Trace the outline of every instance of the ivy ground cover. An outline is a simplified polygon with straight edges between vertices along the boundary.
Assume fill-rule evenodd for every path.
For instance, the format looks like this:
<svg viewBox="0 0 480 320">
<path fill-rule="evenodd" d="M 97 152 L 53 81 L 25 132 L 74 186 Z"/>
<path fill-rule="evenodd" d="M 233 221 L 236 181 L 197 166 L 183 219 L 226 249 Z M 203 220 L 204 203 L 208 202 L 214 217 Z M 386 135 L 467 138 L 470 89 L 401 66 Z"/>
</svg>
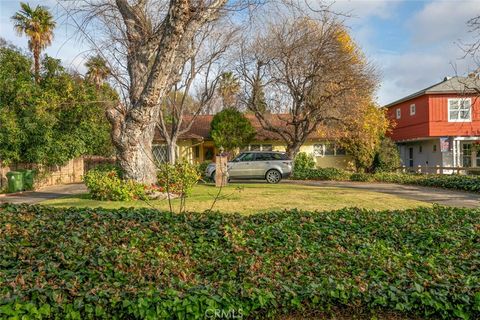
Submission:
<svg viewBox="0 0 480 320">
<path fill-rule="evenodd" d="M 217 314 L 224 318 L 276 318 L 282 315 L 327 314 L 336 310 L 348 310 L 353 314 L 373 315 L 379 312 L 393 312 L 402 316 L 438 319 L 478 319 L 480 315 L 480 210 L 436 207 L 397 211 L 377 211 L 350 209 L 325 212 L 282 211 L 249 215 L 210 213 L 174 214 L 147 209 L 57 209 L 40 206 L 24 206 L 2 205 L 0 209 L 0 319 L 203 319 Z"/>
</svg>

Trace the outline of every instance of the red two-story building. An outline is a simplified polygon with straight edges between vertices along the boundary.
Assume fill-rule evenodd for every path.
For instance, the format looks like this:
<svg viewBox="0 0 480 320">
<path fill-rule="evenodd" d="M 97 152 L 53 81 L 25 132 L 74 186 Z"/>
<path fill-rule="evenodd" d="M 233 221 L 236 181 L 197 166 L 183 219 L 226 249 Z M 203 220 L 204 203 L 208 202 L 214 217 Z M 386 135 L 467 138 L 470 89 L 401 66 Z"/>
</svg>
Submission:
<svg viewBox="0 0 480 320">
<path fill-rule="evenodd" d="M 480 88 L 480 79 L 473 77 L 453 77 L 444 79 L 443 81 L 385 106 L 388 110 L 388 115 L 394 124 L 390 137 L 397 143 L 403 164 L 408 167 L 426 166 L 431 167 L 480 167 L 480 97 L 478 93 Z"/>
</svg>

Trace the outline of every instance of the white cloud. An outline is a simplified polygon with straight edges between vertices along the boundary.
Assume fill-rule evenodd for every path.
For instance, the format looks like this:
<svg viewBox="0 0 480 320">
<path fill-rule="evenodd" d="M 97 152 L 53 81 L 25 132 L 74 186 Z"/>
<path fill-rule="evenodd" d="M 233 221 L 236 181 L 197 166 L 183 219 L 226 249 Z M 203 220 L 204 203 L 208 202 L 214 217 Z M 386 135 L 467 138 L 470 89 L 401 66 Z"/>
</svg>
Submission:
<svg viewBox="0 0 480 320">
<path fill-rule="evenodd" d="M 478 1 L 434 1 L 429 3 L 411 19 L 407 22 L 410 29 L 413 33 L 413 42 L 421 45 L 436 44 L 439 42 L 453 42 L 468 36 L 468 29 L 466 22 L 471 18 L 480 14 L 480 5 Z"/>
<path fill-rule="evenodd" d="M 374 16 L 384 19 L 389 18 L 394 12 L 394 8 L 399 4 L 399 0 L 337 0 L 332 4 L 332 8 L 337 11 L 348 14 L 352 17 L 353 21 L 361 22 L 361 20 L 367 19 Z"/>
</svg>

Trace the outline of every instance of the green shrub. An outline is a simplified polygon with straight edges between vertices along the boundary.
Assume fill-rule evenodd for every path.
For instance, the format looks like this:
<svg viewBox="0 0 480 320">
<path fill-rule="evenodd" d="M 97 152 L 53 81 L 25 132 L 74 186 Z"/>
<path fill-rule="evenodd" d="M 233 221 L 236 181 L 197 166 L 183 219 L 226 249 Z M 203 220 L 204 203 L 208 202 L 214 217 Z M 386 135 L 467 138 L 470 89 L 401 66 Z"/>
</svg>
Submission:
<svg viewBox="0 0 480 320">
<path fill-rule="evenodd" d="M 302 180 L 333 180 L 337 181 L 348 180 L 350 175 L 349 173 L 343 170 L 335 168 L 318 168 L 316 169 L 312 169 L 294 170 L 292 177 L 293 179 Z"/>
<path fill-rule="evenodd" d="M 354 173 L 350 175 L 350 179 L 351 181 L 364 182 L 372 181 L 373 179 L 372 175 L 365 173 Z"/>
<path fill-rule="evenodd" d="M 310 154 L 304 153 L 306 152 L 300 152 L 295 156 L 293 169 L 298 171 L 314 169 L 316 164 L 314 157 Z"/>
<path fill-rule="evenodd" d="M 212 161 L 208 161 L 208 160 L 203 162 L 198 165 L 198 169 L 199 173 L 203 176 L 207 167 L 211 162 L 212 164 Z"/>
<path fill-rule="evenodd" d="M 375 155 L 373 162 L 373 172 L 392 172 L 401 165 L 401 160 L 397 145 L 395 143 L 393 140 L 387 137 L 383 137 L 381 141 L 380 145 Z"/>
<path fill-rule="evenodd" d="M 192 213 L 176 214 L 148 209 L 57 209 L 39 206 L 1 205 L 0 210 L 0 319 L 204 319 L 206 310 L 242 310 L 245 319 L 280 318 L 282 314 L 309 315 L 334 309 L 352 311 L 373 316 L 377 312 L 397 313 L 406 318 L 457 319 L 478 319 L 480 315 L 479 285 L 480 281 L 480 243 L 478 239 L 479 210 L 438 207 L 399 211 L 376 211 L 349 209 L 326 212 L 279 211 L 248 216 Z"/>
<path fill-rule="evenodd" d="M 173 165 L 168 163 L 162 164 L 159 169 L 157 175 L 158 185 L 166 190 L 171 193 L 180 194 L 186 195 L 190 193 L 195 184 L 199 181 L 201 177 L 201 173 L 197 166 L 191 164 L 184 162 L 186 163 L 177 163 Z"/>
<path fill-rule="evenodd" d="M 139 199 L 146 199 L 146 186 L 138 183 L 132 180 L 123 180 L 120 176 L 120 168 L 110 165 L 101 165 L 94 169 L 90 170 L 84 175 L 83 179 L 92 199 L 100 200 L 121 201 L 129 201 Z"/>
</svg>

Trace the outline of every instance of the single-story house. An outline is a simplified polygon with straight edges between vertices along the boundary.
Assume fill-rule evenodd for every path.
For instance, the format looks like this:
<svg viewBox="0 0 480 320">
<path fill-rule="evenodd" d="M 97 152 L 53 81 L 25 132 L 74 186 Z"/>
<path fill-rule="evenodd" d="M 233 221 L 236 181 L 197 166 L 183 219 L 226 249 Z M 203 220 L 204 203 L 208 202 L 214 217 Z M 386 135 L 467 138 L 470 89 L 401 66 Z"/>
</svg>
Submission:
<svg viewBox="0 0 480 320">
<path fill-rule="evenodd" d="M 192 126 L 188 132 L 180 137 L 178 144 L 177 154 L 179 159 L 193 163 L 201 163 L 207 161 L 214 161 L 215 155 L 219 152 L 214 143 L 210 135 L 211 122 L 214 115 L 199 115 L 195 120 Z M 319 129 L 309 136 L 305 144 L 301 146 L 300 151 L 313 155 L 316 161 L 317 167 L 325 167 L 348 168 L 352 165 L 350 157 L 346 154 L 344 150 L 336 145 L 334 139 L 329 139 L 323 135 Z M 243 150 L 261 151 L 265 150 L 272 151 L 286 151 L 286 146 L 282 139 L 275 133 L 263 129 L 260 123 L 255 116 L 251 114 L 245 115 L 250 121 L 257 132 L 255 139 Z M 156 159 L 161 162 L 167 161 L 167 147 L 164 140 L 159 131 L 156 131 L 153 143 L 153 152 Z M 282 125 L 279 120 L 278 126 Z"/>
</svg>

